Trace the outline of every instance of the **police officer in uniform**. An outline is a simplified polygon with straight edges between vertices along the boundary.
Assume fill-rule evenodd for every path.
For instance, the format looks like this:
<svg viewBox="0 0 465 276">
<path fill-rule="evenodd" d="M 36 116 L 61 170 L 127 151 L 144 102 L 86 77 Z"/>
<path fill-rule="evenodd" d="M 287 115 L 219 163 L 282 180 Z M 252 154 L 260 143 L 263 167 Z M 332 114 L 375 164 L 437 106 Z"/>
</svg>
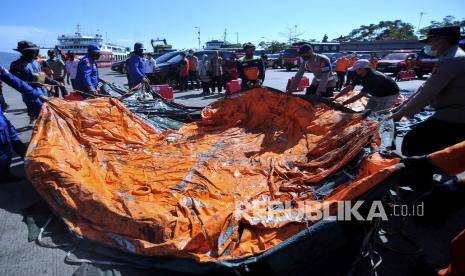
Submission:
<svg viewBox="0 0 465 276">
<path fill-rule="evenodd" d="M 331 69 L 331 64 L 329 58 L 325 56 L 320 54 L 314 53 L 313 48 L 308 44 L 306 44 L 301 46 L 299 50 L 299 54 L 303 59 L 299 69 L 289 87 L 288 92 L 289 93 L 296 91 L 302 77 L 307 70 L 312 72 L 314 75 L 311 85 L 306 89 L 306 95 L 313 94 L 320 96 L 328 97 L 332 97 L 337 83 L 337 78 Z"/>
<path fill-rule="evenodd" d="M 446 26 L 448 27 L 434 28 L 429 30 L 427 38 L 421 41 L 426 43 L 424 50 L 427 55 L 439 57 L 437 62 L 430 78 L 420 87 L 418 91 L 414 94 L 399 107 L 393 110 L 393 118 L 398 121 L 403 117 L 411 117 L 427 105 L 430 105 L 435 111 L 433 115 L 423 122 L 415 126 L 404 138 L 402 146 L 402 154 L 406 156 L 426 155 L 463 141 L 465 141 L 465 52 L 459 48 L 460 32 L 460 26 Z"/>
<path fill-rule="evenodd" d="M 130 89 L 136 86 L 142 82 L 150 83 L 146 76 L 145 71 L 145 61 L 143 60 L 144 54 L 145 49 L 142 43 L 138 42 L 134 44 L 134 50 L 131 54 L 127 62 L 128 76 L 128 84 Z"/>
<path fill-rule="evenodd" d="M 77 69 L 76 76 L 75 84 L 77 92 L 85 99 L 91 96 L 88 94 L 96 94 L 99 81 L 98 69 L 96 62 L 100 57 L 100 50 L 97 46 L 93 45 L 89 45 L 88 48 L 87 55 L 85 56 L 79 61 Z"/>
<path fill-rule="evenodd" d="M 26 152 L 26 146 L 21 142 L 17 133 L 14 127 L 4 115 L 0 105 L 0 183 L 10 181 L 20 180 L 19 178 L 11 175 L 10 172 L 10 168 L 12 156 L 12 152 L 15 151 L 19 156 L 24 157 Z M 42 104 L 41 97 L 44 97 L 42 89 L 40 87 L 34 88 L 13 75 L 4 68 L 0 66 L 0 80 L 12 87 L 21 93 L 28 108 L 35 112 L 33 115 L 37 117 Z"/>
<path fill-rule="evenodd" d="M 20 41 L 17 45 L 17 49 L 13 49 L 21 53 L 21 57 L 11 63 L 10 68 L 10 72 L 21 80 L 27 83 L 41 92 L 43 96 L 47 96 L 48 94 L 47 90 L 43 86 L 43 84 L 55 85 L 59 85 L 61 84 L 51 78 L 46 76 L 42 71 L 41 65 L 36 60 L 39 54 L 39 47 L 35 44 L 29 41 Z M 23 93 L 23 101 L 28 108 L 28 114 L 30 118 L 30 123 L 32 123 L 38 115 L 40 110 L 36 110 L 34 105 L 28 104 L 29 98 L 25 98 Z"/>
<path fill-rule="evenodd" d="M 265 70 L 263 62 L 260 56 L 254 56 L 255 49 L 255 45 L 249 42 L 245 44 L 244 43 L 243 48 L 245 52 L 245 56 L 238 59 L 237 66 L 238 75 L 242 80 L 242 89 L 250 89 L 256 87 L 260 87 L 265 79 Z"/>
</svg>

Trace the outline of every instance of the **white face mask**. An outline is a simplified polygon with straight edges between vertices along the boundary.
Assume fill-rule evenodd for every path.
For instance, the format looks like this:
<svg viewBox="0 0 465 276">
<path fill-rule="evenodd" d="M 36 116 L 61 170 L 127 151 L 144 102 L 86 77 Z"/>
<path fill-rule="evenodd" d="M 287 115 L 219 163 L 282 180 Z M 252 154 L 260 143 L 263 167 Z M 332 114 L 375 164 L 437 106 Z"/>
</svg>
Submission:
<svg viewBox="0 0 465 276">
<path fill-rule="evenodd" d="M 430 55 L 428 56 L 433 56 L 433 57 L 437 56 L 437 51 L 432 49 L 432 46 L 430 45 L 426 45 L 425 47 L 424 45 L 424 50 L 425 54 Z"/>
</svg>

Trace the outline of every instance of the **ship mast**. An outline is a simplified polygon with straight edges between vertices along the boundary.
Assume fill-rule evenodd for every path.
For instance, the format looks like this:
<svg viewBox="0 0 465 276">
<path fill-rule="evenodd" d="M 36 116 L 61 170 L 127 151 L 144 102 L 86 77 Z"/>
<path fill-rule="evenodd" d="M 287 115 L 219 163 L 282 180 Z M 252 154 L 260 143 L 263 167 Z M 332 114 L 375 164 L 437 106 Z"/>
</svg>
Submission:
<svg viewBox="0 0 465 276">
<path fill-rule="evenodd" d="M 81 25 L 78 23 L 77 26 L 77 30 L 75 34 L 78 36 L 80 36 L 81 35 L 80 30 Z"/>
</svg>

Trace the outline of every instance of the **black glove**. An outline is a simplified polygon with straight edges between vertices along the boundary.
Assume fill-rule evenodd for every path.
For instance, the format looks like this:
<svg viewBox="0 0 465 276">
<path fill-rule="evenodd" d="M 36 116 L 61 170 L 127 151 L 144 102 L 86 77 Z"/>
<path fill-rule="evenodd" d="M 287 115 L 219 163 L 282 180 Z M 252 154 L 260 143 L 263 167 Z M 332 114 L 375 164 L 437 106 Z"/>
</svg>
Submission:
<svg viewBox="0 0 465 276">
<path fill-rule="evenodd" d="M 411 157 L 403 158 L 401 161 L 406 167 L 415 171 L 418 171 L 418 173 L 426 174 L 431 175 L 435 173 L 440 173 L 445 174 L 440 169 L 433 165 L 431 161 L 425 156 L 413 156 L 415 157 Z"/>
</svg>

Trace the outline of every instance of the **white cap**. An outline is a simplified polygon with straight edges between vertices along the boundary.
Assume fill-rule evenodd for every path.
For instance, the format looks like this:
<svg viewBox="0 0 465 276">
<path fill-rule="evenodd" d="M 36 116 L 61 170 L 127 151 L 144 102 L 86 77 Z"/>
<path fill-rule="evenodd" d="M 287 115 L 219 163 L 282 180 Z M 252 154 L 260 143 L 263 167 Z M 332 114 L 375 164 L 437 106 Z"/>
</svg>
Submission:
<svg viewBox="0 0 465 276">
<path fill-rule="evenodd" d="M 349 71 L 354 71 L 358 69 L 365 69 L 370 68 L 370 64 L 369 60 L 365 59 L 360 59 L 354 63 L 352 67 L 348 68 Z"/>
</svg>

